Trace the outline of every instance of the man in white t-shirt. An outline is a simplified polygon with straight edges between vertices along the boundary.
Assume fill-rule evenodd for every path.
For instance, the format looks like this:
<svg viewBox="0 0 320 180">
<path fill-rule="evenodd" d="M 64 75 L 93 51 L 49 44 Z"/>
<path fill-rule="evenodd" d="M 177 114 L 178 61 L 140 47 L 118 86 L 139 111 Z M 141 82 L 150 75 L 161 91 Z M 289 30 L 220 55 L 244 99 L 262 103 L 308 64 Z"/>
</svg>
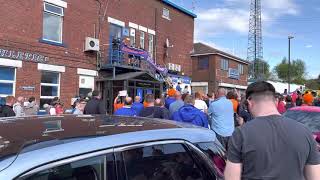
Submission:
<svg viewBox="0 0 320 180">
<path fill-rule="evenodd" d="M 201 93 L 197 92 L 195 94 L 195 103 L 194 105 L 195 107 L 203 112 L 207 113 L 208 107 L 206 103 L 204 103 L 206 102 L 202 100 L 202 96 Z"/>
</svg>

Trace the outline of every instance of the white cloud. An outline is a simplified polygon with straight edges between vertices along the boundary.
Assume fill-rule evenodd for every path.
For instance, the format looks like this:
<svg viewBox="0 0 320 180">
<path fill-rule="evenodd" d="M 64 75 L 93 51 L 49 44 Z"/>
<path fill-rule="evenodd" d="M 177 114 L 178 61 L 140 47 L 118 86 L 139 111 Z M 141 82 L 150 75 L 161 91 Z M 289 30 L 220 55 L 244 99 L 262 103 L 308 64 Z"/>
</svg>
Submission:
<svg viewBox="0 0 320 180">
<path fill-rule="evenodd" d="M 306 48 L 310 48 L 314 47 L 310 44 L 309 44 L 304 47 Z"/>
<path fill-rule="evenodd" d="M 249 8 L 251 0 L 224 0 L 223 4 L 215 7 L 203 9 L 197 12 L 198 17 L 196 20 L 195 37 L 196 41 L 202 41 L 207 42 L 209 39 L 217 37 L 223 37 L 225 33 L 235 33 L 243 36 L 247 36 L 248 32 L 249 24 L 249 19 L 250 15 Z M 281 38 L 283 34 L 282 30 L 276 28 L 272 28 L 277 21 L 277 19 L 284 15 L 297 15 L 299 12 L 299 7 L 295 4 L 293 0 L 267 0 L 262 2 L 262 16 L 263 36 L 270 36 L 275 37 L 280 36 Z M 276 31 L 277 33 L 282 35 L 277 35 Z"/>
</svg>

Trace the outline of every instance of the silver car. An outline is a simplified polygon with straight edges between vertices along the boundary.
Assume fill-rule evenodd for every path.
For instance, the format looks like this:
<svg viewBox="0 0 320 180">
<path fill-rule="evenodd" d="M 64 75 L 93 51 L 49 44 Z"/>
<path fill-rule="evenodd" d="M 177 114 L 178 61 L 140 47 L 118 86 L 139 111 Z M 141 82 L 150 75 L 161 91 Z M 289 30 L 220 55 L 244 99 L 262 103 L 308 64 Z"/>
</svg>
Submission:
<svg viewBox="0 0 320 180">
<path fill-rule="evenodd" d="M 176 122 L 153 119 L 110 116 L 99 116 L 83 115 L 79 116 L 69 115 L 62 116 L 43 116 L 19 118 L 0 118 L 0 180 L 127 180 L 211 180 L 223 178 L 224 158 L 224 151 L 221 145 L 216 139 L 215 133 L 210 130 Z"/>
</svg>

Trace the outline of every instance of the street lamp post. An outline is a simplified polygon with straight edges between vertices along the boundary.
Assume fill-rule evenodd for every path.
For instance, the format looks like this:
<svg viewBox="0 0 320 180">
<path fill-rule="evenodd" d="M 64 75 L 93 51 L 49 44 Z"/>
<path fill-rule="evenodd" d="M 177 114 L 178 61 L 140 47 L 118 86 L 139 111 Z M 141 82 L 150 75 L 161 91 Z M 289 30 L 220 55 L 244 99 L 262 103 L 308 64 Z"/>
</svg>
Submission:
<svg viewBox="0 0 320 180">
<path fill-rule="evenodd" d="M 291 39 L 295 38 L 292 36 L 288 36 L 288 94 L 290 94 L 290 87 L 291 79 L 290 74 L 291 60 Z"/>
</svg>

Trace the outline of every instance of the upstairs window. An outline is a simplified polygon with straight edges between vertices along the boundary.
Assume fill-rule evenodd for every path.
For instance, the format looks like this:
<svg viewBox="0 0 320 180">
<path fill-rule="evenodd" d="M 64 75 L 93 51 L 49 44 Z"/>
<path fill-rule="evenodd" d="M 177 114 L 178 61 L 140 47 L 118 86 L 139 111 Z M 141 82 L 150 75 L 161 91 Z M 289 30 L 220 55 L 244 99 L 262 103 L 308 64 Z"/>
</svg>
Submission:
<svg viewBox="0 0 320 180">
<path fill-rule="evenodd" d="M 166 19 L 171 20 L 170 17 L 170 13 L 169 9 L 165 8 L 163 8 L 162 17 Z"/>
<path fill-rule="evenodd" d="M 148 51 L 150 55 L 151 58 L 153 58 L 154 54 L 154 36 L 151 34 L 149 34 L 149 39 L 148 43 L 149 41 L 148 47 Z"/>
<path fill-rule="evenodd" d="M 205 70 L 209 68 L 209 57 L 207 56 L 201 56 L 203 57 L 199 57 L 198 62 L 198 70 Z"/>
<path fill-rule="evenodd" d="M 229 68 L 229 61 L 225 59 L 222 59 L 221 62 L 221 69 L 224 70 L 228 70 Z"/>
<path fill-rule="evenodd" d="M 48 3 L 44 3 L 43 23 L 43 40 L 50 41 L 57 43 L 62 43 L 62 31 L 64 11 L 64 8 L 54 5 Z"/>
<path fill-rule="evenodd" d="M 130 31 L 130 45 L 134 47 L 136 46 L 136 42 L 135 33 L 136 32 L 135 29 L 131 28 Z"/>
<path fill-rule="evenodd" d="M 238 70 L 240 74 L 244 74 L 244 68 L 242 64 L 238 64 Z"/>
<path fill-rule="evenodd" d="M 142 31 L 141 30 L 140 37 L 140 47 L 141 49 L 145 49 L 145 33 Z"/>
</svg>

